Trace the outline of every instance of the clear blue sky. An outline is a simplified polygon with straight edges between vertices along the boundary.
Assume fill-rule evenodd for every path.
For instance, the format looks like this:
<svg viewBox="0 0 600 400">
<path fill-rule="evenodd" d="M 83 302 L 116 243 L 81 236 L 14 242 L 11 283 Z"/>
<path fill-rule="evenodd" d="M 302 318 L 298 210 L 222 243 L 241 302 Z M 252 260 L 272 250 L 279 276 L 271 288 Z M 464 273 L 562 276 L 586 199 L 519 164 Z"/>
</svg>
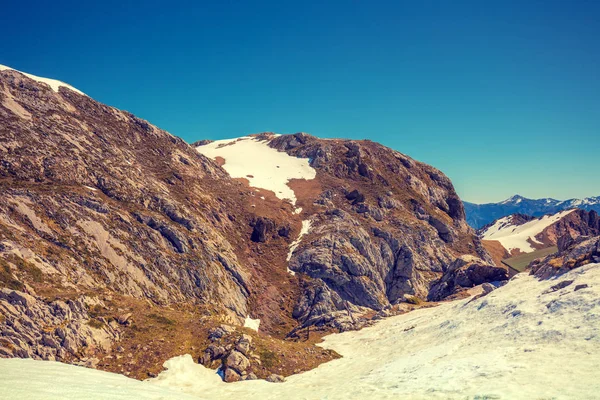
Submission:
<svg viewBox="0 0 600 400">
<path fill-rule="evenodd" d="M 278 1 L 253 2 L 53 1 L 3 2 L 1 14 L 0 63 L 31 73 L 66 81 L 102 102 L 130 111 L 189 141 L 230 137 L 264 131 L 287 133 L 303 131 L 322 137 L 369 138 L 442 169 L 452 180 L 463 199 L 476 202 L 497 201 L 516 193 L 526 196 L 564 198 L 600 195 L 600 2 L 596 1 L 317 1 Z"/>
</svg>

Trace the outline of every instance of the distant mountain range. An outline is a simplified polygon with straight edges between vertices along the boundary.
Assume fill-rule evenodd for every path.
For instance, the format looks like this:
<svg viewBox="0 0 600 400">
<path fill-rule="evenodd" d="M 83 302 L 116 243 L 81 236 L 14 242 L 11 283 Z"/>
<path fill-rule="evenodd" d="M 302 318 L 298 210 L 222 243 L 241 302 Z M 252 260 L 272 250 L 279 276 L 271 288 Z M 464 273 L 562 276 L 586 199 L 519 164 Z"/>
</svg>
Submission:
<svg viewBox="0 0 600 400">
<path fill-rule="evenodd" d="M 503 217 L 514 214 L 523 214 L 537 217 L 547 214 L 554 214 L 560 211 L 575 208 L 583 209 L 587 211 L 594 210 L 600 213 L 600 196 L 581 199 L 571 199 L 563 201 L 550 198 L 536 199 L 529 199 L 519 195 L 515 195 L 501 202 L 497 203 L 476 204 L 467 202 L 463 202 L 466 214 L 467 223 L 475 229 L 479 229 L 496 220 Z"/>
</svg>

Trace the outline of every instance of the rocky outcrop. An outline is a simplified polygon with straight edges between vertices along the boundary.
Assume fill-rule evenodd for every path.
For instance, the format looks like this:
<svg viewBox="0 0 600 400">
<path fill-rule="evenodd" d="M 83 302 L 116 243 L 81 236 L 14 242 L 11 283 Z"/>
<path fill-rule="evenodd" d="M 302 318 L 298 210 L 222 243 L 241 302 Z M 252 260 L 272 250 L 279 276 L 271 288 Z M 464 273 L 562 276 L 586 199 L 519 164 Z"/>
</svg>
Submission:
<svg viewBox="0 0 600 400">
<path fill-rule="evenodd" d="M 246 316 L 250 285 L 246 271 L 237 258 L 236 249 L 227 236 L 227 231 L 244 231 L 249 218 L 237 204 L 240 199 L 240 187 L 217 165 L 199 154 L 183 141 L 130 114 L 96 102 L 88 97 L 64 88 L 57 92 L 13 70 L 0 71 L 0 241 L 7 251 L 0 250 L 0 259 L 15 253 L 25 253 L 24 260 L 37 266 L 42 272 L 40 282 L 33 282 L 11 263 L 7 279 L 41 286 L 51 278 L 56 295 L 73 285 L 79 290 L 105 290 L 148 300 L 156 304 L 179 302 L 210 302 L 240 321 Z M 14 112 L 14 103 L 27 110 L 34 118 L 29 120 Z M 237 222 L 220 216 L 232 209 L 238 209 Z M 211 189 L 215 180 L 219 181 L 219 195 Z"/>
<path fill-rule="evenodd" d="M 459 255 L 469 254 L 483 258 L 482 263 L 490 263 L 491 259 L 464 220 L 464 209 L 450 181 L 439 171 L 392 150 L 368 141 L 323 140 L 302 133 L 291 136 L 281 136 L 271 139 L 270 145 L 293 156 L 310 158 L 312 167 L 317 170 L 317 180 L 323 189 L 319 196 L 298 201 L 304 209 L 310 210 L 311 229 L 294 251 L 288 265 L 291 270 L 311 278 L 294 310 L 294 316 L 304 324 L 328 324 L 348 326 L 350 321 L 349 315 L 364 309 L 381 310 L 403 299 L 404 294 L 414 295 L 423 299 L 431 298 L 431 285 L 448 274 L 453 276 L 452 265 Z M 477 277 L 484 274 L 477 268 Z"/>
<path fill-rule="evenodd" d="M 600 263 L 600 236 L 590 237 L 580 236 L 576 238 L 568 237 L 564 237 L 559 240 L 560 246 L 558 253 L 541 259 L 535 260 L 530 264 L 530 273 L 541 279 L 547 279 L 567 272 L 573 269 L 589 263 Z"/>
<path fill-rule="evenodd" d="M 20 291 L 1 288 L 0 294 L 0 356 L 7 357 L 21 357 L 48 360 L 71 360 L 93 355 L 98 351 L 107 351 L 118 338 L 121 332 L 117 323 L 110 324 L 105 320 L 98 320 L 91 317 L 88 310 L 93 307 L 102 307 L 104 303 L 100 299 L 83 296 L 74 300 L 45 302 L 36 296 Z"/>
<path fill-rule="evenodd" d="M 221 325 L 212 329 L 209 334 L 209 337 L 212 342 L 204 351 L 198 362 L 212 368 L 218 368 L 225 382 L 234 382 L 242 380 L 253 380 L 258 378 L 255 372 L 260 364 L 260 357 L 254 353 L 253 338 L 249 335 L 237 332 L 234 328 L 228 325 Z"/>
<path fill-rule="evenodd" d="M 552 247 L 558 245 L 559 238 L 567 236 L 574 238 L 581 236 L 589 236 L 600 235 L 600 219 L 596 211 L 589 211 L 574 209 L 538 218 L 521 214 L 514 214 L 496 221 L 483 227 L 478 233 L 485 243 L 486 247 L 496 258 L 504 256 L 508 258 L 510 254 L 517 255 L 521 252 L 527 252 Z M 502 247 L 502 242 L 515 244 L 514 239 L 520 241 L 520 245 L 510 249 Z M 522 231 L 517 228 L 521 226 L 527 224 Z M 525 237 L 527 242 L 523 243 Z"/>
<path fill-rule="evenodd" d="M 581 210 L 575 210 L 547 228 L 537 237 L 544 243 L 548 243 L 553 245 L 557 245 L 560 238 L 564 236 L 569 236 L 573 238 L 576 238 L 580 236 L 593 236 L 600 235 L 600 218 L 597 212 L 593 210 L 589 211 Z"/>
<path fill-rule="evenodd" d="M 493 265 L 479 258 L 466 255 L 458 258 L 451 264 L 443 278 L 439 281 L 434 283 L 430 290 L 428 298 L 434 301 L 441 300 L 464 289 L 469 288 L 489 282 L 504 281 L 508 279 L 508 272 L 506 268 Z"/>
</svg>

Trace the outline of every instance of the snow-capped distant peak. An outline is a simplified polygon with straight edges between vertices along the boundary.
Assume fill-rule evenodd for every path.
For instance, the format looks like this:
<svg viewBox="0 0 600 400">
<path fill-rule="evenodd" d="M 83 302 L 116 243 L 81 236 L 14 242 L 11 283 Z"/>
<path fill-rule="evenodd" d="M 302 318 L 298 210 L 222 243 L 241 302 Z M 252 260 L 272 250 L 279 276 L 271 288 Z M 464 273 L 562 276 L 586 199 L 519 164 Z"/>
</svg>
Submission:
<svg viewBox="0 0 600 400">
<path fill-rule="evenodd" d="M 41 77 L 20 71 L 10 67 L 4 65 L 0 65 L 0 71 L 9 70 L 15 71 L 20 73 L 38 82 L 46 84 L 52 88 L 55 92 L 59 92 L 59 87 L 65 87 L 69 89 L 82 95 L 86 94 L 70 85 L 58 80 Z"/>
<path fill-rule="evenodd" d="M 512 203 L 517 204 L 521 202 L 524 198 L 523 197 L 518 195 L 515 195 L 501 202 L 500 204 L 508 204 Z"/>
</svg>

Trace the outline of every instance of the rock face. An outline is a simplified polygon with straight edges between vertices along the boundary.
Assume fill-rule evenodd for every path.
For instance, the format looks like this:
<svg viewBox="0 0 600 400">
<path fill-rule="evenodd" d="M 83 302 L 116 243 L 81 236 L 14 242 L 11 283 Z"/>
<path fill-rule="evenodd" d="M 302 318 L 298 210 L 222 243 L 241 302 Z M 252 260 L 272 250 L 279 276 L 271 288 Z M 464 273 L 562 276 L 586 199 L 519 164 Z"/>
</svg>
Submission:
<svg viewBox="0 0 600 400">
<path fill-rule="evenodd" d="M 600 263 L 600 236 L 591 237 L 581 236 L 574 238 L 567 236 L 563 236 L 559 241 L 559 253 L 541 259 L 535 260 L 530 264 L 530 273 L 541 279 L 547 279 L 567 272 L 572 269 L 576 268 L 589 263 Z"/>
<path fill-rule="evenodd" d="M 93 366 L 96 353 L 118 345 L 120 331 L 135 328 L 137 316 L 128 305 L 140 303 L 156 309 L 176 306 L 203 312 L 206 318 L 241 326 L 248 315 L 261 320 L 261 332 L 281 338 L 298 327 L 328 325 L 343 329 L 357 328 L 357 318 L 377 310 L 380 316 L 392 304 L 405 301 L 407 295 L 422 299 L 437 299 L 485 279 L 496 280 L 502 273 L 485 263 L 492 262 L 472 230 L 466 225 L 464 208 L 449 179 L 438 170 L 371 141 L 321 140 L 306 134 L 256 136 L 268 141 L 269 146 L 297 157 L 308 158 L 317 175 L 315 179 L 289 181 L 297 199 L 296 207 L 264 191 L 263 197 L 245 183 L 231 178 L 217 161 L 206 158 L 182 140 L 126 112 L 99 103 L 64 86 L 56 90 L 12 70 L 0 71 L 0 262 L 1 356 L 24 356 L 66 360 L 83 360 Z M 246 365 L 251 344 L 242 340 L 228 349 L 216 343 L 203 355 L 207 364 L 220 359 L 230 380 L 253 378 Z M 109 321 L 96 315 L 89 293 L 112 300 L 114 318 Z M 457 266 L 464 254 L 479 258 L 472 266 Z M 218 339 L 232 334 L 225 327 L 208 333 Z M 131 350 L 143 353 L 144 345 Z M 52 327 L 50 334 L 41 327 Z"/>
<path fill-rule="evenodd" d="M 542 233 L 540 236 L 541 242 L 557 245 L 560 238 L 567 235 L 573 238 L 576 238 L 580 236 L 593 236 L 600 235 L 600 218 L 597 212 L 593 210 L 589 211 L 581 210 L 576 210 L 546 229 Z"/>
<path fill-rule="evenodd" d="M 293 156 L 310 158 L 312 167 L 317 170 L 317 185 L 322 191 L 312 197 L 298 195 L 304 217 L 312 222 L 311 229 L 292 254 L 289 269 L 313 279 L 306 284 L 293 315 L 306 325 L 324 323 L 343 317 L 362 308 L 381 310 L 402 299 L 404 294 L 411 294 L 424 299 L 432 296 L 431 288 L 455 272 L 450 269 L 461 254 L 472 254 L 484 259 L 480 261 L 493 269 L 490 258 L 466 223 L 464 209 L 449 179 L 436 169 L 411 159 L 400 153 L 368 141 L 321 140 L 305 134 L 272 138 L 270 145 Z M 437 288 L 434 297 L 439 298 L 441 292 Z M 497 279 L 502 275 L 490 273 Z"/>
<path fill-rule="evenodd" d="M 429 300 L 440 300 L 453 294 L 458 292 L 463 288 L 468 288 L 488 282 L 503 281 L 508 279 L 508 274 L 506 269 L 492 265 L 476 257 L 470 256 L 462 256 L 452 263 L 442 280 L 436 283 L 431 289 L 429 295 Z M 490 289 L 489 286 L 483 291 Z"/>
<path fill-rule="evenodd" d="M 110 325 L 104 321 L 96 321 L 97 325 L 89 324 L 92 319 L 87 310 L 91 306 L 99 306 L 103 303 L 96 298 L 83 296 L 75 300 L 46 302 L 38 297 L 20 291 L 3 288 L 0 291 L 0 313 L 3 317 L 1 326 L 0 351 L 0 356 L 19 357 L 50 360 L 61 359 L 74 359 L 83 354 L 93 354 L 97 350 L 105 350 L 110 347 L 112 342 L 119 338 L 119 329 Z"/>
</svg>

